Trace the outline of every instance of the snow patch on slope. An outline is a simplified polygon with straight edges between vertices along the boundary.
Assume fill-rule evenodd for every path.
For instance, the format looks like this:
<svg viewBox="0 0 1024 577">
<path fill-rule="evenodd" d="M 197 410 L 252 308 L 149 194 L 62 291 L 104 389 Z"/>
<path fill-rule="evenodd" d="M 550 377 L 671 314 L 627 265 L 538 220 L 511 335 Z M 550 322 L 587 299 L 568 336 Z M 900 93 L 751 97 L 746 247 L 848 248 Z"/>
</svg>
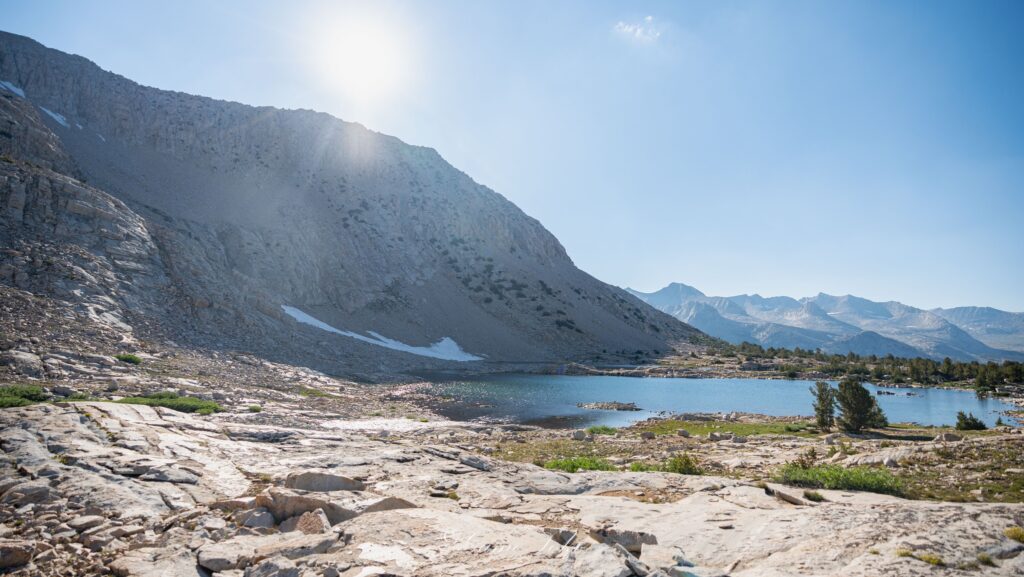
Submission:
<svg viewBox="0 0 1024 577">
<path fill-rule="evenodd" d="M 0 88 L 3 88 L 25 99 L 25 92 L 20 88 L 8 81 L 0 80 Z"/>
<path fill-rule="evenodd" d="M 325 331 L 356 339 L 371 344 L 416 355 L 459 362 L 483 360 L 482 358 L 463 351 L 457 343 L 449 337 L 445 337 L 428 347 L 419 347 L 406 344 L 386 337 L 369 330 L 370 337 L 353 332 L 340 330 L 319 320 L 296 308 L 286 305 L 281 305 L 282 310 L 299 323 L 310 325 Z"/>
<path fill-rule="evenodd" d="M 52 118 L 58 123 L 68 129 L 70 126 L 65 117 L 62 115 L 40 106 L 39 108 L 48 115 Z"/>
</svg>

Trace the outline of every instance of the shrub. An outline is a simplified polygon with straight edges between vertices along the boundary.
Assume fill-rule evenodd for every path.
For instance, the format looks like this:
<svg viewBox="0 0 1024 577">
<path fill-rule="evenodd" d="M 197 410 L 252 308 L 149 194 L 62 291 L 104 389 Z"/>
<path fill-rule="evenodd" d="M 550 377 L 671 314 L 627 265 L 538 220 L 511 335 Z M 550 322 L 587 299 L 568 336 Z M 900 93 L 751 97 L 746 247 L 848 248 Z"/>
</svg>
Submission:
<svg viewBox="0 0 1024 577">
<path fill-rule="evenodd" d="M 629 470 L 632 472 L 646 472 L 655 471 L 656 467 L 644 462 L 637 461 L 630 464 Z"/>
<path fill-rule="evenodd" d="M 829 464 L 806 467 L 796 463 L 790 463 L 783 466 L 775 477 L 778 482 L 801 487 L 841 490 L 856 490 L 895 495 L 903 495 L 903 483 L 886 469 L 863 466 L 845 468 L 839 465 Z"/>
<path fill-rule="evenodd" d="M 142 360 L 140 357 L 134 354 L 126 353 L 116 354 L 115 357 L 116 359 L 122 362 L 130 364 L 137 365 L 141 364 Z"/>
<path fill-rule="evenodd" d="M 218 403 L 193 397 L 183 397 L 171 392 L 161 392 L 139 397 L 126 397 L 118 400 L 117 403 L 157 406 L 188 413 L 196 413 L 202 415 L 207 415 L 224 410 Z"/>
<path fill-rule="evenodd" d="M 614 435 L 617 431 L 617 429 L 613 427 L 602 425 L 597 426 L 592 426 L 587 428 L 586 432 L 592 435 Z"/>
<path fill-rule="evenodd" d="M 824 496 L 820 493 L 816 491 L 810 490 L 805 490 L 803 493 L 804 498 L 810 501 L 815 502 L 821 502 L 825 501 Z"/>
<path fill-rule="evenodd" d="M 957 414 L 956 430 L 986 430 L 987 426 L 979 419 L 972 414 L 974 413 L 968 413 L 966 415 L 963 411 L 959 411 Z"/>
<path fill-rule="evenodd" d="M 1003 532 L 1006 537 L 1024 544 L 1024 528 L 1017 526 L 1013 526 L 1008 528 Z"/>
<path fill-rule="evenodd" d="M 996 565 L 992 558 L 990 554 L 982 552 L 978 554 L 976 558 L 978 562 L 982 565 L 993 567 Z"/>
<path fill-rule="evenodd" d="M 251 413 L 258 413 L 262 411 L 262 407 L 259 405 L 254 404 L 248 406 L 248 411 Z"/>
<path fill-rule="evenodd" d="M 870 393 L 859 381 L 852 379 L 845 379 L 840 382 L 836 397 L 840 410 L 840 417 L 837 422 L 842 430 L 856 433 L 868 427 L 883 427 L 887 425 L 886 417 L 878 405 L 876 400 Z"/>
<path fill-rule="evenodd" d="M 610 471 L 616 469 L 613 465 L 604 459 L 593 457 L 581 456 L 568 458 L 550 460 L 544 463 L 544 468 L 572 473 L 583 470 L 585 471 L 589 470 Z"/>
<path fill-rule="evenodd" d="M 704 473 L 697 461 L 687 454 L 673 457 L 665 463 L 664 470 L 666 472 L 688 475 L 700 475 Z"/>
<path fill-rule="evenodd" d="M 933 554 L 923 553 L 916 556 L 917 559 L 935 566 L 944 566 L 946 565 L 944 561 L 940 556 Z"/>
</svg>

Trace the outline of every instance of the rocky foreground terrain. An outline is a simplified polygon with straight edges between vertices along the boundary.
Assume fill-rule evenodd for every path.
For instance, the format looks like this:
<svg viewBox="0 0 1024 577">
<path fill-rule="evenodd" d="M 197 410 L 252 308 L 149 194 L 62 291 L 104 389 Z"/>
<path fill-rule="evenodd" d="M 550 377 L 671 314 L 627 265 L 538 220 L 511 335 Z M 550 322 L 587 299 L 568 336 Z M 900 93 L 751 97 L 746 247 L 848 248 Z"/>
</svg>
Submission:
<svg viewBox="0 0 1024 577">
<path fill-rule="evenodd" d="M 417 386 L 360 384 L 247 354 L 190 349 L 171 342 L 142 340 L 56 302 L 2 287 L 0 383 L 37 385 L 50 396 L 50 402 L 0 410 L 0 569 L 13 575 L 228 576 L 444 575 L 733 576 L 970 574 L 1019 575 L 1024 569 L 1024 545 L 1003 535 L 1007 528 L 1024 523 L 1024 504 L 914 500 L 868 493 L 820 490 L 824 502 L 811 501 L 801 489 L 771 483 L 769 471 L 816 446 L 823 460 L 829 447 L 843 447 L 830 461 L 883 464 L 910 472 L 916 459 L 955 447 L 1006 447 L 1020 455 L 1017 429 L 979 438 L 889 442 L 801 433 L 790 435 L 679 434 L 647 424 L 607 436 L 511 425 L 448 422 L 431 413 Z M 546 453 L 604 455 L 620 465 L 685 453 L 698 457 L 706 475 L 618 471 L 563 473 L 534 465 Z M 221 410 L 204 415 L 111 401 L 163 392 L 215 403 Z M 129 351 L 139 357 L 140 364 L 125 363 L 110 355 Z M 945 473 L 967 483 L 975 473 L 952 468 Z M 1000 482 L 1009 487 L 1022 471 L 1006 469 Z M 998 501 L 999 495 L 979 493 L 981 499 Z"/>
</svg>

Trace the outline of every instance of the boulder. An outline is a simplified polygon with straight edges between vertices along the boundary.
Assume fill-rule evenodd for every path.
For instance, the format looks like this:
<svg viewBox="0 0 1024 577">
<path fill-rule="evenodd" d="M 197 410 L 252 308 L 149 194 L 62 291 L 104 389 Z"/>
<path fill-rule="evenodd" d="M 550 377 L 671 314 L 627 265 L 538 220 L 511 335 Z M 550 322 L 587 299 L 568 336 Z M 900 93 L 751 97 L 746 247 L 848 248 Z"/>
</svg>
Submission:
<svg viewBox="0 0 1024 577">
<path fill-rule="evenodd" d="M 669 546 L 653 544 L 646 544 L 642 546 L 642 550 L 639 559 L 651 569 L 667 571 L 672 568 L 679 567 L 691 567 L 693 564 L 688 561 L 685 557 L 682 549 L 677 546 Z"/>
<path fill-rule="evenodd" d="M 954 433 L 948 432 L 943 432 L 935 437 L 934 442 L 958 442 L 963 440 L 963 437 Z"/>
<path fill-rule="evenodd" d="M 0 502 L 17 507 L 32 503 L 39 503 L 49 501 L 51 497 L 51 489 L 48 481 L 41 479 L 18 483 L 4 492 Z"/>
<path fill-rule="evenodd" d="M 31 377 L 40 377 L 44 376 L 44 365 L 40 357 L 34 354 L 23 351 L 13 350 L 0 352 L 0 366 L 6 365 L 11 368 L 14 372 Z"/>
<path fill-rule="evenodd" d="M 236 515 L 236 520 L 245 527 L 254 528 L 269 528 L 274 526 L 276 522 L 273 514 L 266 507 L 258 507 L 247 511 L 244 511 Z"/>
<path fill-rule="evenodd" d="M 366 488 L 362 482 L 343 476 L 329 473 L 313 471 L 304 471 L 304 472 L 289 474 L 285 481 L 285 487 L 298 490 L 314 492 L 349 491 L 361 491 Z"/>
<path fill-rule="evenodd" d="M 732 439 L 735 436 L 731 433 L 727 432 L 717 432 L 713 431 L 708 433 L 708 439 L 715 442 L 723 441 Z"/>
<path fill-rule="evenodd" d="M 596 543 L 589 547 L 577 549 L 573 566 L 573 575 L 580 577 L 631 577 L 634 573 L 628 566 L 624 558 L 613 548 L 602 543 Z"/>
<path fill-rule="evenodd" d="M 587 434 L 584 430 L 575 430 L 571 433 L 571 437 L 573 440 L 582 441 L 586 438 Z"/>
<path fill-rule="evenodd" d="M 688 438 L 691 436 L 688 430 L 684 429 L 678 429 L 677 431 L 677 435 L 681 437 Z"/>
<path fill-rule="evenodd" d="M 645 431 L 640 434 L 640 438 L 646 440 L 652 440 L 656 437 L 655 433 L 649 431 Z"/>
<path fill-rule="evenodd" d="M 28 540 L 22 540 L 0 539 L 0 569 L 5 569 L 23 566 L 30 562 L 35 550 L 35 542 Z"/>
</svg>

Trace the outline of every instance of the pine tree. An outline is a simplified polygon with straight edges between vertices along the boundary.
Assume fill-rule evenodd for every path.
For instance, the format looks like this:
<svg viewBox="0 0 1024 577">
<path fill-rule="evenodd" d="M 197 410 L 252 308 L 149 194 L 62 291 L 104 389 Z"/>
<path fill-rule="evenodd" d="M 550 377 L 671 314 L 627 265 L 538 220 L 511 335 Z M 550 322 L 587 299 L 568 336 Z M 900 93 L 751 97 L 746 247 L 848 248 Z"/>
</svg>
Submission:
<svg viewBox="0 0 1024 577">
<path fill-rule="evenodd" d="M 887 420 L 883 412 L 869 392 L 859 381 L 852 379 L 845 379 L 840 382 L 836 396 L 840 411 L 838 422 L 839 427 L 844 431 L 857 433 L 868 427 L 879 427 L 886 426 Z"/>
<path fill-rule="evenodd" d="M 834 417 L 836 401 L 836 396 L 835 391 L 828 383 L 819 381 L 810 389 L 814 397 L 814 408 L 817 426 L 824 431 L 831 429 L 835 421 Z"/>
</svg>

